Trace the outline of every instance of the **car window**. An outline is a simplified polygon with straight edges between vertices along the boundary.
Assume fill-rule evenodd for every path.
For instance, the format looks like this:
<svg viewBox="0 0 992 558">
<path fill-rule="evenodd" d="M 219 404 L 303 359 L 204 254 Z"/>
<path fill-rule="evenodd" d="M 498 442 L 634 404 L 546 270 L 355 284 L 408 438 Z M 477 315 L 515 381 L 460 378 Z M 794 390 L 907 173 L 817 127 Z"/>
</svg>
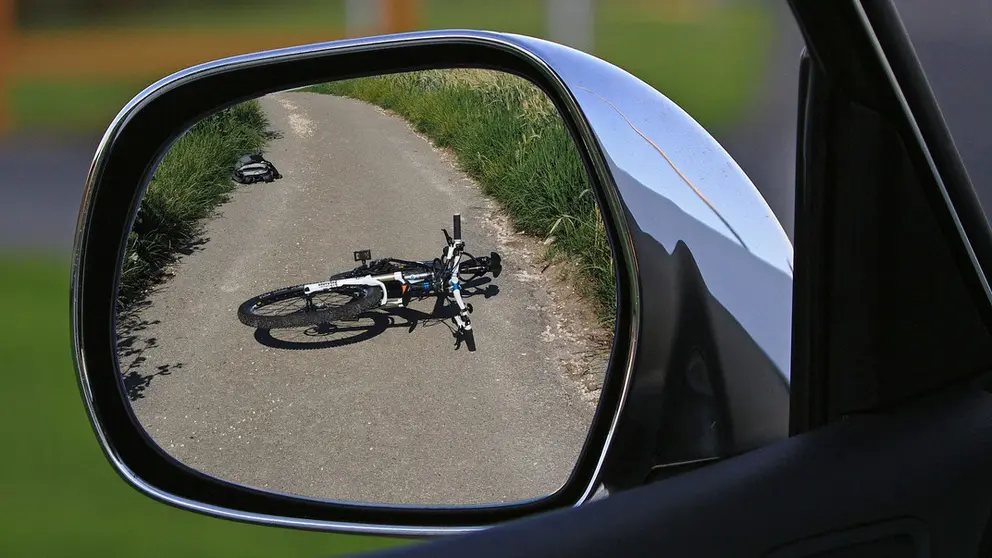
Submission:
<svg viewBox="0 0 992 558">
<path fill-rule="evenodd" d="M 894 0 L 896 5 L 974 186 L 986 215 L 992 211 L 992 136 L 989 132 L 992 119 L 992 56 L 992 3 L 987 0 L 942 0 L 939 4 L 930 0 Z"/>
</svg>

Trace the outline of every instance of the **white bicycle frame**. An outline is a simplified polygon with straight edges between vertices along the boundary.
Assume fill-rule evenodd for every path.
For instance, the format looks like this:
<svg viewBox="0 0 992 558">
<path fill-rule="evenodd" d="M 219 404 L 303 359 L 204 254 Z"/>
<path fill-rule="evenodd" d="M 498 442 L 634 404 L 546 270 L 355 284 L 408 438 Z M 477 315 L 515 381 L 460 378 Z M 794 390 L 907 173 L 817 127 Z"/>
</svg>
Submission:
<svg viewBox="0 0 992 558">
<path fill-rule="evenodd" d="M 383 294 L 379 307 L 405 307 L 405 303 L 402 297 L 389 299 L 386 281 L 396 281 L 404 285 L 409 283 L 402 272 L 398 271 L 391 274 L 375 275 L 368 275 L 360 277 L 323 281 L 304 285 L 304 294 L 313 295 L 341 286 L 368 286 L 380 288 Z M 469 311 L 461 295 L 459 273 L 462 256 L 463 240 L 457 239 L 444 248 L 443 261 L 444 266 L 453 261 L 451 278 L 447 285 L 459 309 L 459 314 L 453 317 L 460 331 L 471 331 L 471 324 L 468 317 Z M 425 278 L 431 275 L 425 272 Z"/>
<path fill-rule="evenodd" d="M 453 317 L 460 331 L 471 331 L 472 327 L 468 316 L 469 312 L 467 306 L 462 299 L 460 283 L 459 272 L 462 255 L 463 240 L 458 239 L 445 249 L 445 259 L 454 258 L 453 270 L 449 284 L 452 295 L 459 308 L 459 314 Z"/>
</svg>

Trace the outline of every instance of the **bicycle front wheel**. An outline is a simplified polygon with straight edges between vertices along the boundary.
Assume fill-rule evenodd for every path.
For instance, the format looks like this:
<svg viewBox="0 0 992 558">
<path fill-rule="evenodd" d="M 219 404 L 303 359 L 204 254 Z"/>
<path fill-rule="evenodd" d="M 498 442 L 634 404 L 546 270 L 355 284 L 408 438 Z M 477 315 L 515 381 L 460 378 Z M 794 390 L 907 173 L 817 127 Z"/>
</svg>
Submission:
<svg viewBox="0 0 992 558">
<path fill-rule="evenodd" d="M 337 287 L 308 296 L 304 291 L 304 284 L 275 290 L 252 298 L 242 303 L 238 310 L 238 318 L 243 324 L 260 329 L 272 329 L 306 327 L 351 318 L 378 306 L 382 298 L 381 288 L 365 285 L 351 285 Z"/>
</svg>

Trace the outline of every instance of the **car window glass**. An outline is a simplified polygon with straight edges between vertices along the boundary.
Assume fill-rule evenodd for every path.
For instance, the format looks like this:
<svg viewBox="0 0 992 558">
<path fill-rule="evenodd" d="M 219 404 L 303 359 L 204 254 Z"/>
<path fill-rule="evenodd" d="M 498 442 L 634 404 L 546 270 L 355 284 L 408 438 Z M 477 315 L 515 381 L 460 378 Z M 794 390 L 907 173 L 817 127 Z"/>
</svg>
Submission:
<svg viewBox="0 0 992 558">
<path fill-rule="evenodd" d="M 992 57 L 988 56 L 992 48 L 992 3 L 987 0 L 943 0 L 939 3 L 928 0 L 894 0 L 915 49 L 986 214 L 992 211 L 992 159 L 988 155 L 992 150 L 992 136 L 988 133 L 992 120 Z"/>
</svg>

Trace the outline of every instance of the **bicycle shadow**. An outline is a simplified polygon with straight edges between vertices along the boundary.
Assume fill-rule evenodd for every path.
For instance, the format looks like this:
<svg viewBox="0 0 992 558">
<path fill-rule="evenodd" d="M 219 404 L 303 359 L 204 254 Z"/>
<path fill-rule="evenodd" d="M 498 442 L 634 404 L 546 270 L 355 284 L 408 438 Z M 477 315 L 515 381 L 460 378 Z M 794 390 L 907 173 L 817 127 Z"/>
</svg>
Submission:
<svg viewBox="0 0 992 558">
<path fill-rule="evenodd" d="M 459 310 L 454 302 L 449 300 L 445 305 L 436 304 L 432 311 L 425 312 L 409 307 L 382 308 L 369 311 L 352 318 L 303 328 L 274 330 L 258 328 L 254 331 L 254 340 L 267 347 L 284 350 L 313 350 L 338 348 L 368 341 L 391 329 L 405 328 L 410 334 L 420 327 L 446 326 L 456 341 L 455 346 L 457 351 L 462 344 L 453 321 Z M 479 296 L 489 299 L 499 294 L 499 287 L 491 282 L 491 278 L 480 278 L 462 285 L 462 297 L 467 300 Z M 469 350 L 475 350 L 474 344 Z"/>
</svg>

